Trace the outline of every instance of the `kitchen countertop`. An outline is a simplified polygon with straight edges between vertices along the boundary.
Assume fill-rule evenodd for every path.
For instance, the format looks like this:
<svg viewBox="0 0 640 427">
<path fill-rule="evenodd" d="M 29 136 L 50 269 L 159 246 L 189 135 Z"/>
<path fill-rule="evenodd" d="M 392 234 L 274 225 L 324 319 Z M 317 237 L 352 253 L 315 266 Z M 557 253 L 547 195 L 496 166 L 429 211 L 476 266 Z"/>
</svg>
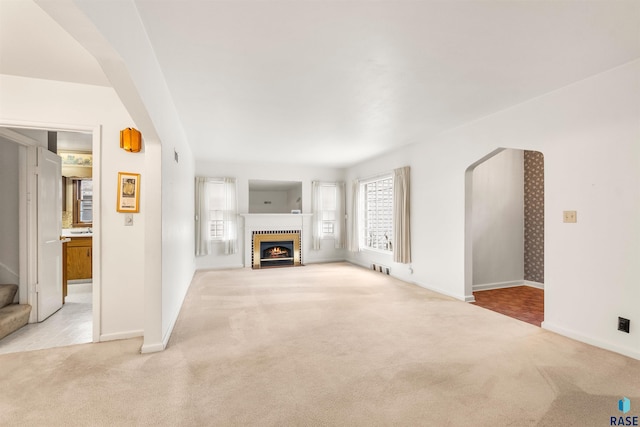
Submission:
<svg viewBox="0 0 640 427">
<path fill-rule="evenodd" d="M 92 237 L 93 233 L 91 228 L 71 228 L 67 229 L 62 229 L 62 233 L 61 236 L 64 237 Z"/>
</svg>

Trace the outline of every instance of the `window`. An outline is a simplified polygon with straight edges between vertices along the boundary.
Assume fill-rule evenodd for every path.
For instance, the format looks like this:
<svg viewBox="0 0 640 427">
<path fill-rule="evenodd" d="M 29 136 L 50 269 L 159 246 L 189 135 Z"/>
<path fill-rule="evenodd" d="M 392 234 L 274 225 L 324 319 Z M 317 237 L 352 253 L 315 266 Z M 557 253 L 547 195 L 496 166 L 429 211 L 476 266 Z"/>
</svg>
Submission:
<svg viewBox="0 0 640 427">
<path fill-rule="evenodd" d="M 388 251 L 392 251 L 393 247 L 392 237 L 393 223 L 393 180 L 391 175 L 383 178 L 363 183 L 361 189 L 361 193 L 363 200 L 363 234 L 364 246 L 367 248 Z"/>
<path fill-rule="evenodd" d="M 77 227 L 90 226 L 92 225 L 92 198 L 93 188 L 91 179 L 74 179 L 72 184 L 73 192 L 73 226 Z"/>
<path fill-rule="evenodd" d="M 224 235 L 224 211 L 226 206 L 225 187 L 224 182 L 213 182 L 211 181 L 207 183 L 208 204 L 209 208 L 208 212 L 209 230 L 211 241 L 219 241 L 223 239 Z"/>
<path fill-rule="evenodd" d="M 195 177 L 195 252 L 197 257 L 210 254 L 212 249 L 211 245 L 213 241 L 221 243 L 225 254 L 234 254 L 238 251 L 236 178 L 221 178 Z"/>
<path fill-rule="evenodd" d="M 326 185 L 322 185 L 319 187 L 321 203 L 320 208 L 321 225 L 322 235 L 325 237 L 334 237 L 336 231 L 337 193 L 335 184 L 330 184 Z"/>
<path fill-rule="evenodd" d="M 342 248 L 345 244 L 345 187 L 343 182 L 328 182 L 312 181 L 312 211 L 313 215 L 312 226 L 312 248 L 315 250 L 321 250 L 321 241 L 324 239 L 333 239 L 335 248 Z"/>
</svg>

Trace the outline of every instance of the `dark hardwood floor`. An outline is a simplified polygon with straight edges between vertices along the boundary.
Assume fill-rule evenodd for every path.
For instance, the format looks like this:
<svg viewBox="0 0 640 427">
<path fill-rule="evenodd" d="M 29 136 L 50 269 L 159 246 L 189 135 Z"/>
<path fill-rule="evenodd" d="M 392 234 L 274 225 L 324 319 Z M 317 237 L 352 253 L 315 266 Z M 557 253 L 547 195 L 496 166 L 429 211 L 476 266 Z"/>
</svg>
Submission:
<svg viewBox="0 0 640 427">
<path fill-rule="evenodd" d="M 512 317 L 539 327 L 544 319 L 544 290 L 535 288 L 528 286 L 520 286 L 516 287 L 492 290 L 478 291 L 473 293 L 476 300 L 473 304 Z"/>
</svg>

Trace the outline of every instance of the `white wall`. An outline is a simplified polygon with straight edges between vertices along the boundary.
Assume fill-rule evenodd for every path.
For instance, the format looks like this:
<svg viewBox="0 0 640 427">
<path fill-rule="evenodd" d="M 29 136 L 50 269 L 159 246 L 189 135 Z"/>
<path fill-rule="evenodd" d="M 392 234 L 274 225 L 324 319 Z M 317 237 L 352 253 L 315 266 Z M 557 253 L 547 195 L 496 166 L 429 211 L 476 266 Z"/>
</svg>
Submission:
<svg viewBox="0 0 640 427">
<path fill-rule="evenodd" d="M 262 191 L 252 190 L 250 199 L 249 212 L 254 213 L 291 213 L 288 202 L 288 191 Z M 265 202 L 270 202 L 266 204 Z"/>
<path fill-rule="evenodd" d="M 473 245 L 473 280 L 474 290 L 485 289 L 524 284 L 524 151 L 508 149 L 501 152 L 473 168 L 472 205 Z"/>
<path fill-rule="evenodd" d="M 101 197 L 101 221 L 99 229 L 93 231 L 101 235 L 94 238 L 94 246 L 98 240 L 101 268 L 100 277 L 93 277 L 100 282 L 101 294 L 101 329 L 99 333 L 101 340 L 143 335 L 145 302 L 144 297 L 144 286 L 145 222 L 148 215 L 157 215 L 157 212 L 148 212 L 145 194 L 159 183 L 146 179 L 145 153 L 127 153 L 119 148 L 119 130 L 135 125 L 112 88 L 0 75 L 0 123 L 46 126 L 51 125 L 54 129 L 66 126 L 90 128 L 101 125 L 101 146 L 94 148 L 94 153 L 99 150 L 101 159 L 99 168 L 100 174 L 94 185 L 99 181 Z M 117 171 L 141 173 L 141 212 L 134 215 L 134 225 L 125 228 L 123 214 L 115 212 Z"/>
<path fill-rule="evenodd" d="M 0 237 L 0 280 L 0 284 L 19 284 L 19 211 L 18 198 L 19 166 L 19 144 L 0 138 L 0 201 Z"/>
<path fill-rule="evenodd" d="M 617 332 L 617 316 L 630 318 L 633 324 L 640 323 L 640 207 L 640 101 L 640 59 L 630 63 L 453 130 L 433 139 L 404 148 L 359 165 L 348 171 L 348 178 L 372 175 L 406 163 L 412 167 L 412 224 L 413 276 L 404 265 L 391 270 L 398 276 L 463 300 L 471 293 L 471 280 L 465 281 L 465 171 L 472 164 L 500 147 L 537 150 L 545 155 L 545 328 L 640 359 L 640 328 L 631 328 L 631 334 Z M 577 224 L 562 223 L 562 210 L 578 210 Z M 374 258 L 366 253 L 348 257 L 355 262 L 367 263 Z"/>
<path fill-rule="evenodd" d="M 409 146 L 386 154 L 348 169 L 346 183 L 347 202 L 346 211 L 349 219 L 352 215 L 352 182 L 357 179 L 361 180 L 384 174 L 392 174 L 393 169 L 412 165 L 411 152 Z M 347 259 L 351 262 L 369 268 L 374 264 L 389 267 L 392 275 L 412 283 L 415 279 L 412 272 L 412 265 L 394 263 L 392 254 L 364 249 L 360 252 L 347 252 Z M 420 171 L 415 171 L 412 166 L 410 178 L 412 190 L 411 209 L 412 221 L 411 225 L 412 235 L 412 260 L 421 260 L 416 255 L 416 249 L 422 245 L 413 237 L 419 235 L 416 231 L 416 225 L 420 223 L 414 219 L 416 214 L 415 206 L 419 201 L 414 198 L 415 178 Z"/>
<path fill-rule="evenodd" d="M 249 213 L 248 180 L 302 181 L 302 213 L 311 213 L 311 181 L 315 180 L 334 181 L 344 181 L 344 170 L 340 169 L 291 165 L 236 164 L 199 161 L 195 164 L 196 175 L 212 177 L 233 177 L 237 178 L 238 206 L 240 214 Z M 244 224 L 245 217 L 240 216 L 239 225 L 240 246 L 237 254 L 229 255 L 224 255 L 221 245 L 214 243 L 213 254 L 196 258 L 196 265 L 197 269 L 236 268 L 250 264 L 250 259 L 245 261 Z M 345 260 L 345 249 L 334 249 L 334 239 L 323 240 L 320 250 L 311 250 L 311 226 L 310 217 L 306 216 L 300 220 L 304 222 L 302 243 L 303 263 L 309 263 Z"/>
<path fill-rule="evenodd" d="M 173 144 L 164 144 L 162 148 L 162 333 L 164 346 L 167 343 L 192 279 L 195 270 L 194 233 L 195 204 L 194 161 L 190 149 L 185 140 L 173 139 Z M 174 150 L 179 153 L 179 162 L 174 161 Z"/>
<path fill-rule="evenodd" d="M 138 254 L 145 284 L 143 291 L 144 306 L 140 305 L 137 310 L 144 312 L 144 341 L 142 352 L 160 351 L 166 346 L 194 272 L 193 235 L 193 180 L 194 174 L 193 157 L 171 96 L 134 2 L 133 1 L 102 3 L 67 3 L 61 5 L 44 2 L 38 3 L 73 36 L 82 43 L 84 48 L 97 60 L 131 118 L 143 135 L 144 152 L 139 158 L 146 171 L 141 180 L 146 220 L 141 225 L 143 251 Z M 179 162 L 173 161 L 177 152 Z"/>
</svg>

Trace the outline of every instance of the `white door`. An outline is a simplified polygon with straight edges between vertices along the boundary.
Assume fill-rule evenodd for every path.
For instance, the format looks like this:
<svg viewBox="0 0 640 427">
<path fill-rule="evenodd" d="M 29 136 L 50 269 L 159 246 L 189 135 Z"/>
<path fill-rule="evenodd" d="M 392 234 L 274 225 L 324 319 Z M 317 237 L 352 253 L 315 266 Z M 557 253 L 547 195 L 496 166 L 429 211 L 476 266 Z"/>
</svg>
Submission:
<svg viewBox="0 0 640 427">
<path fill-rule="evenodd" d="M 37 267 L 37 322 L 43 321 L 62 307 L 62 242 L 60 238 L 62 229 L 62 183 L 61 158 L 52 152 L 40 147 L 37 156 L 37 232 L 38 244 Z"/>
</svg>

